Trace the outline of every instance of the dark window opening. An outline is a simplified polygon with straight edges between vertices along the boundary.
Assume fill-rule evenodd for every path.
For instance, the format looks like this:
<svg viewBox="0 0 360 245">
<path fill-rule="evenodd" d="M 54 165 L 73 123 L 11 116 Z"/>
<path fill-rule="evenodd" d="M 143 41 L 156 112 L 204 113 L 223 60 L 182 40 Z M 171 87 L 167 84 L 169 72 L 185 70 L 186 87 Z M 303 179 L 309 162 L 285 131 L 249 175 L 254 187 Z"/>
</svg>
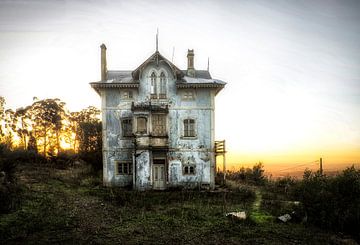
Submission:
<svg viewBox="0 0 360 245">
<path fill-rule="evenodd" d="M 132 136 L 132 120 L 130 119 L 123 119 L 122 122 L 122 129 L 123 135 L 124 137 L 128 137 Z"/>
<path fill-rule="evenodd" d="M 130 162 L 117 162 L 117 174 L 120 175 L 128 175 L 132 174 L 132 163 Z"/>
</svg>

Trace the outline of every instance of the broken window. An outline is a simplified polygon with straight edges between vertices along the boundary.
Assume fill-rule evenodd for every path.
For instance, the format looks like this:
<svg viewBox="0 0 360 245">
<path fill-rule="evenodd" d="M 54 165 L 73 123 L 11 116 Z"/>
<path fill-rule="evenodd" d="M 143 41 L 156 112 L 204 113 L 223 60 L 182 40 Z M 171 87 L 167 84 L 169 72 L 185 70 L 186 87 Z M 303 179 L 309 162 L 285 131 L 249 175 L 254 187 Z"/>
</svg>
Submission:
<svg viewBox="0 0 360 245">
<path fill-rule="evenodd" d="M 128 161 L 129 162 L 126 162 L 116 161 L 117 174 L 120 175 L 127 175 L 132 174 L 132 163 Z"/>
<path fill-rule="evenodd" d="M 124 137 L 128 137 L 132 136 L 132 121 L 129 117 L 129 119 L 123 119 L 122 122 L 122 132 Z"/>
<path fill-rule="evenodd" d="M 137 133 L 147 133 L 147 118 L 145 117 L 138 117 L 137 120 Z"/>
<path fill-rule="evenodd" d="M 155 136 L 162 136 L 166 135 L 166 115 L 162 114 L 153 114 L 152 117 L 152 134 Z"/>
<path fill-rule="evenodd" d="M 184 137 L 193 137 L 197 136 L 195 134 L 195 120 L 193 119 L 186 119 L 183 121 L 184 125 Z"/>
<path fill-rule="evenodd" d="M 160 85 L 159 98 L 162 99 L 162 98 L 166 98 L 166 77 L 164 73 L 165 72 L 161 72 L 160 77 Z"/>
<path fill-rule="evenodd" d="M 186 175 L 195 175 L 195 166 L 193 165 L 185 165 L 183 168 L 183 174 Z"/>
<path fill-rule="evenodd" d="M 182 95 L 182 99 L 185 100 L 194 100 L 195 98 L 195 92 L 192 90 L 185 90 Z"/>
<path fill-rule="evenodd" d="M 122 94 L 122 98 L 125 99 L 132 99 L 133 97 L 133 91 L 123 91 Z"/>
<path fill-rule="evenodd" d="M 151 85 L 151 98 L 156 98 L 157 96 L 156 97 L 157 87 L 156 80 L 156 76 L 155 72 L 152 72 L 151 77 L 150 75 Z"/>
</svg>

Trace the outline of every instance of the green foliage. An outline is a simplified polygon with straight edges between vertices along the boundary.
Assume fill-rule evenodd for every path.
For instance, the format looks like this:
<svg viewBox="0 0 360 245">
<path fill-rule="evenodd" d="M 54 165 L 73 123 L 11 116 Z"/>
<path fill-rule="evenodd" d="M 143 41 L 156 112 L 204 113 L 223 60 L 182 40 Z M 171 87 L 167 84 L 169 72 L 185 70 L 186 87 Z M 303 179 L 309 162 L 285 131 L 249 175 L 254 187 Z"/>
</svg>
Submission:
<svg viewBox="0 0 360 245">
<path fill-rule="evenodd" d="M 294 188 L 293 193 L 294 197 L 299 199 L 303 204 L 308 217 L 308 221 L 319 226 L 349 233 L 353 235 L 360 236 L 360 170 L 356 170 L 353 166 L 343 171 L 342 173 L 334 177 L 328 177 L 318 172 L 312 172 L 308 170 L 304 172 L 304 179 Z"/>
<path fill-rule="evenodd" d="M 246 168 L 242 167 L 239 171 L 235 172 L 227 172 L 227 177 L 228 179 L 240 182 L 248 183 L 256 185 L 264 185 L 266 182 L 266 178 L 264 174 L 264 165 L 260 162 L 256 164 L 251 168 Z"/>
<path fill-rule="evenodd" d="M 15 170 L 17 162 L 12 158 L 8 156 L 11 152 L 7 145 L 0 143 L 0 213 L 5 213 L 10 211 L 17 207 L 19 202 L 18 196 L 20 189 L 17 184 L 17 180 L 15 174 Z"/>
<path fill-rule="evenodd" d="M 93 176 L 89 170 L 89 166 L 83 165 L 69 169 L 58 169 L 48 165 L 39 164 L 35 167 L 31 165 L 18 165 L 20 180 L 27 188 L 21 194 L 23 200 L 21 206 L 11 213 L 0 215 L 0 241 L 5 244 L 205 244 L 341 244 L 342 240 L 336 235 L 313 227 L 294 224 L 281 224 L 274 222 L 272 218 L 264 212 L 257 210 L 252 210 L 254 199 L 249 189 L 210 192 L 200 191 L 156 191 L 142 192 L 130 191 L 118 188 L 106 188 L 99 186 L 100 176 Z M 239 221 L 225 217 L 226 212 L 240 211 L 244 210 L 251 215 L 246 221 Z"/>
<path fill-rule="evenodd" d="M 47 234 L 54 236 L 58 236 L 56 233 L 63 231 L 65 235 L 71 227 L 75 224 L 75 219 L 65 211 L 66 210 L 58 206 L 57 202 L 48 196 L 42 196 L 36 195 L 31 197 L 23 204 L 22 208 L 13 213 L 10 214 L 1 219 L 0 226 L 0 237 L 5 240 L 17 239 L 15 240 L 25 239 L 29 236 L 40 232 L 43 234 Z"/>
</svg>

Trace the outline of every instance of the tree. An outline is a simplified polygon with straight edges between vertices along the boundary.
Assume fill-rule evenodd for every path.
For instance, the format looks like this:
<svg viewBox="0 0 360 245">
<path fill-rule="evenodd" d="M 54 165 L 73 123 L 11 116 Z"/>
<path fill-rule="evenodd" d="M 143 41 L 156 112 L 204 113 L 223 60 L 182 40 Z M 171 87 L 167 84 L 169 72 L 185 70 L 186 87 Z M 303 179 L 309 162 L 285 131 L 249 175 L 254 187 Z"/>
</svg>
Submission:
<svg viewBox="0 0 360 245">
<path fill-rule="evenodd" d="M 36 139 L 38 144 L 42 143 L 42 152 L 45 158 L 48 153 L 47 150 L 52 149 L 58 153 L 60 150 L 60 137 L 63 124 L 63 119 L 65 119 L 66 112 L 65 109 L 65 103 L 60 101 L 59 99 L 46 99 L 44 100 L 38 100 L 33 103 L 29 111 L 29 115 L 32 121 L 34 130 L 33 134 Z M 42 141 L 40 143 L 39 141 L 41 137 Z M 55 152 L 49 152 L 53 154 Z"/>
<path fill-rule="evenodd" d="M 99 118 L 100 110 L 92 106 L 87 108 L 80 111 L 76 119 L 78 123 L 77 128 L 77 135 L 79 142 L 79 152 L 88 152 L 101 150 L 101 123 Z"/>
<path fill-rule="evenodd" d="M 4 97 L 1 97 L 0 95 L 0 144 L 3 140 L 4 135 L 5 136 L 4 128 L 5 122 L 5 101 Z"/>
</svg>

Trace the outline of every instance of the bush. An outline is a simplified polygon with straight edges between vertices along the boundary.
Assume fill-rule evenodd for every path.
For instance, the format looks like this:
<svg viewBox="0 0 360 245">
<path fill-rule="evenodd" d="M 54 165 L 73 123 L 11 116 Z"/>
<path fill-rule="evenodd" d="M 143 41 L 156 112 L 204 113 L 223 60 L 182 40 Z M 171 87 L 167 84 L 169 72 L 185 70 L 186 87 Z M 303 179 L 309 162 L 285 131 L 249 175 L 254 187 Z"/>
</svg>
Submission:
<svg viewBox="0 0 360 245">
<path fill-rule="evenodd" d="M 15 172 L 17 161 L 13 159 L 11 152 L 7 146 L 8 145 L 0 144 L 0 213 L 6 213 L 18 206 L 20 199 L 19 201 L 18 193 L 21 191 L 17 184 L 17 180 L 15 174 Z"/>
<path fill-rule="evenodd" d="M 256 185 L 263 185 L 265 184 L 267 179 L 266 178 L 264 174 L 264 168 L 263 164 L 260 162 L 256 164 L 255 164 L 252 169 L 250 168 L 246 168 L 242 167 L 239 171 L 235 172 L 227 172 L 227 178 L 235 181 L 248 183 Z"/>
<path fill-rule="evenodd" d="M 98 171 L 102 170 L 103 166 L 102 159 L 102 152 L 100 151 L 93 151 L 89 152 L 79 153 L 79 158 L 90 164 L 94 172 L 98 172 Z"/>
<path fill-rule="evenodd" d="M 304 173 L 304 178 L 294 189 L 294 196 L 301 201 L 308 216 L 308 221 L 321 227 L 328 228 L 338 231 L 346 232 L 360 238 L 360 170 L 356 170 L 353 165 L 335 177 L 328 177 L 318 172 L 312 172 L 307 169 Z"/>
</svg>

